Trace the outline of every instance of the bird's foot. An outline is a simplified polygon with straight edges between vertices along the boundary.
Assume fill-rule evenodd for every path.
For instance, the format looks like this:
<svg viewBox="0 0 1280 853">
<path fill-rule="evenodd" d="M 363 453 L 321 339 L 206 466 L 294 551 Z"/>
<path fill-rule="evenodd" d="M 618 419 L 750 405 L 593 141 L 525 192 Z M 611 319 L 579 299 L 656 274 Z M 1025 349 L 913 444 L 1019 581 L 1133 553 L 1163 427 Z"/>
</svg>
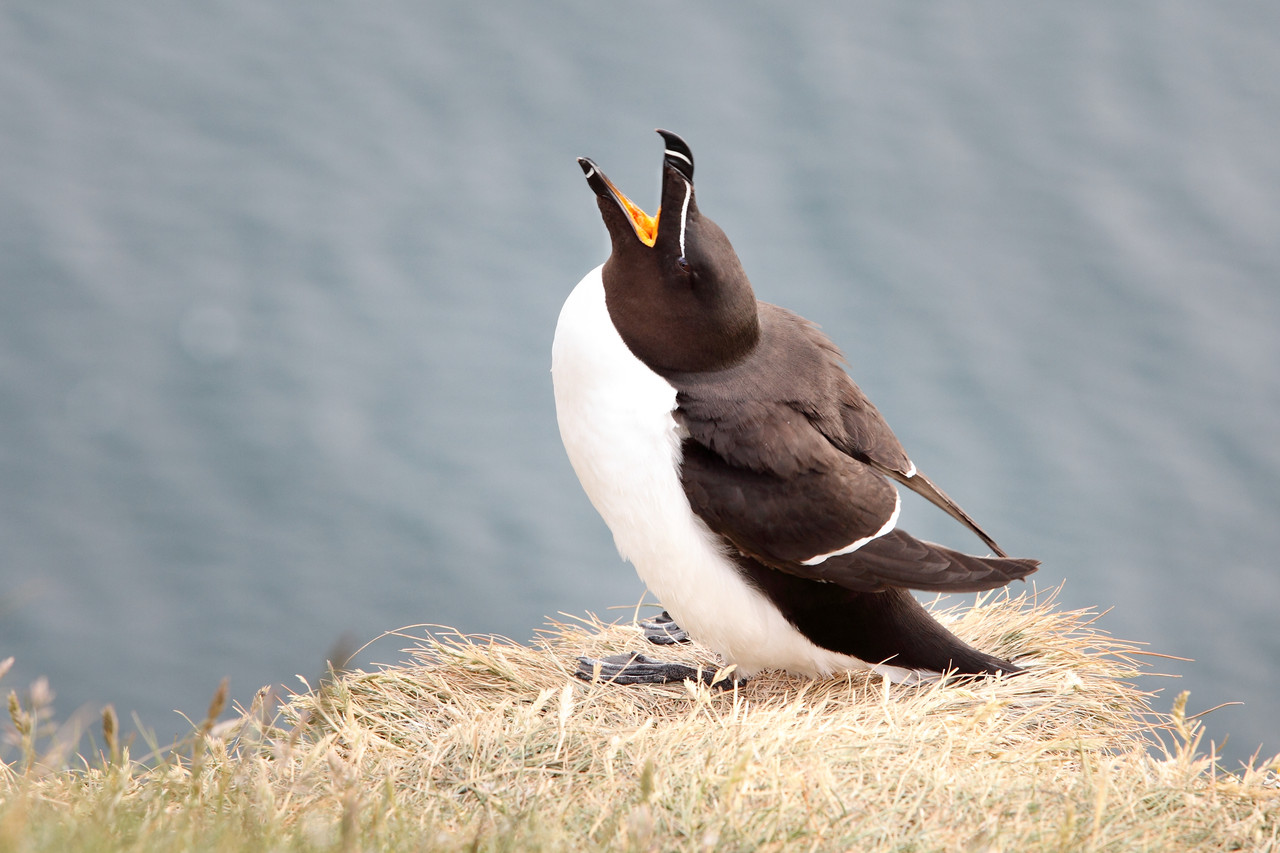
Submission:
<svg viewBox="0 0 1280 853">
<path fill-rule="evenodd" d="M 655 661 L 637 653 L 630 653 L 610 656 L 598 660 L 585 657 L 578 657 L 579 664 L 574 676 L 589 682 L 596 680 L 626 685 L 671 683 L 689 680 L 724 689 L 744 683 L 745 679 L 738 679 L 732 673 L 722 674 L 714 670 L 677 663 Z"/>
<path fill-rule="evenodd" d="M 651 643 L 659 645 L 667 645 L 692 642 L 687 632 L 676 624 L 668 612 L 664 610 L 660 615 L 650 620 L 639 621 L 639 624 L 643 631 L 646 639 Z"/>
</svg>

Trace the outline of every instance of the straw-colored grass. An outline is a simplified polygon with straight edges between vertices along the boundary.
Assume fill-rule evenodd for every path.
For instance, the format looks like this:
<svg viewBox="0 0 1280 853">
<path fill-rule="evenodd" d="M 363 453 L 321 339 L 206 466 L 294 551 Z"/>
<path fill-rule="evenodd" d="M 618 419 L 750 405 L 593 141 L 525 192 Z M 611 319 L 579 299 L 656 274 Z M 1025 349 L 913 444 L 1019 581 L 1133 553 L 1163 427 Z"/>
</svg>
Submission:
<svg viewBox="0 0 1280 853">
<path fill-rule="evenodd" d="M 723 692 L 692 684 L 645 687 L 585 684 L 571 677 L 576 656 L 645 649 L 634 625 L 559 624 L 531 645 L 438 632 L 415 644 L 408 665 L 341 674 L 315 691 L 291 698 L 267 721 L 261 703 L 233 720 L 215 725 L 216 706 L 187 743 L 145 763 L 129 758 L 109 714 L 101 748 L 73 769 L 43 767 L 31 708 L 11 700 L 17 757 L 0 770 L 0 850 L 627 850 L 1144 851 L 1278 849 L 1280 793 L 1273 761 L 1228 774 L 1206 755 L 1182 697 L 1168 714 L 1153 714 L 1146 695 L 1132 685 L 1141 649 L 1098 632 L 1088 612 L 1056 612 L 1050 603 L 1001 596 L 966 611 L 939 614 L 957 634 L 992 652 L 1018 658 L 1031 672 L 1016 678 L 899 688 L 860 673 L 819 681 L 767 674 Z M 695 646 L 661 653 L 695 663 L 711 660 Z"/>
</svg>

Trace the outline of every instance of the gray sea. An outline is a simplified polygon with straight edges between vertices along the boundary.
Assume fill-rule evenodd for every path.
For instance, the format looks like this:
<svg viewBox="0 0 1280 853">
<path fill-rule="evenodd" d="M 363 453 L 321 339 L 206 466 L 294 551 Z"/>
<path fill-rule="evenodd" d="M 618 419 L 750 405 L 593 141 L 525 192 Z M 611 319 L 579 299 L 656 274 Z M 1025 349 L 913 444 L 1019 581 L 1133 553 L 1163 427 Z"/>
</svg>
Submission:
<svg viewBox="0 0 1280 853">
<path fill-rule="evenodd" d="M 242 703 L 262 685 L 314 680 L 332 649 L 423 622 L 526 640 L 558 612 L 628 619 L 643 590 L 579 488 L 559 442 L 547 368 L 557 311 L 574 284 L 609 252 L 599 213 L 574 158 L 588 154 L 644 207 L 656 205 L 662 127 L 680 132 L 696 152 L 700 206 L 732 239 L 760 295 L 821 323 L 921 467 L 1015 554 L 1044 560 L 1035 588 L 1058 587 L 1060 608 L 1097 608 L 1109 632 L 1189 661 L 1152 658 L 1158 709 L 1187 688 L 1192 712 L 1239 701 L 1204 718 L 1231 761 L 1280 749 L 1280 572 L 1280 5 L 1264 2 L 895 3 L 543 3 L 15 2 L 0 3 L 0 657 L 17 657 L 3 691 L 47 676 L 60 719 L 110 703 L 166 739 L 187 727 L 175 710 L 198 718 L 224 675 Z M 919 501 L 907 505 L 902 525 L 917 535 L 976 550 L 981 543 Z M 398 662 L 405 639 L 376 641 L 356 663 Z"/>
</svg>

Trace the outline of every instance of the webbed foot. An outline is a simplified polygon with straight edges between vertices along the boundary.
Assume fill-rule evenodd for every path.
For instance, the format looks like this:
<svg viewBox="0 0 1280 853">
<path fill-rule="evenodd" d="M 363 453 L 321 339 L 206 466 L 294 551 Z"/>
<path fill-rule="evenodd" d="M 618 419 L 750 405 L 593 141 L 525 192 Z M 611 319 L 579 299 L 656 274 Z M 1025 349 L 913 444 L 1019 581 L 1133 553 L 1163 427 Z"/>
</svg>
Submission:
<svg viewBox="0 0 1280 853">
<path fill-rule="evenodd" d="M 676 624 L 668 612 L 664 610 L 660 615 L 650 620 L 639 621 L 639 624 L 643 631 L 646 639 L 651 643 L 659 645 L 668 645 L 692 642 L 687 632 Z"/>
<path fill-rule="evenodd" d="M 692 680 L 723 689 L 742 683 L 746 679 L 738 680 L 732 674 L 715 681 L 717 671 L 713 669 L 699 668 L 679 663 L 655 661 L 637 653 L 610 655 L 600 660 L 583 657 L 578 657 L 579 665 L 574 676 L 588 682 L 598 680 L 622 685 L 671 683 Z"/>
</svg>

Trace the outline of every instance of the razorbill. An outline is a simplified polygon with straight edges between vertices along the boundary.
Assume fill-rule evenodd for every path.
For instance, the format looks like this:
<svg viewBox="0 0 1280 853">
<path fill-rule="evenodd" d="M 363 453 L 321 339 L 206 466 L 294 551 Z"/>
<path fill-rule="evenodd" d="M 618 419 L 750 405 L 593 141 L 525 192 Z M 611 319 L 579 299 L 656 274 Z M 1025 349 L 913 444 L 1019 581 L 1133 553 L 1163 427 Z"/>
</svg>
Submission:
<svg viewBox="0 0 1280 853">
<path fill-rule="evenodd" d="M 726 235 L 696 205 L 692 151 L 676 133 L 658 130 L 665 142 L 660 209 L 650 218 L 585 157 L 579 160 L 613 243 L 608 260 L 581 279 L 562 306 L 552 348 L 552 373 L 559 430 L 570 461 L 587 494 L 613 533 L 617 548 L 676 622 L 651 623 L 646 631 L 655 642 L 683 639 L 684 633 L 720 655 L 739 680 L 771 668 L 817 677 L 851 669 L 873 669 L 896 681 L 913 681 L 950 670 L 965 674 L 1018 672 L 1018 667 L 964 644 L 932 618 L 908 590 L 968 592 L 996 588 L 1037 570 L 1038 561 L 1009 558 L 963 510 L 916 468 L 881 415 L 845 372 L 842 354 L 814 325 L 790 311 L 758 300 Z M 922 495 L 971 529 L 998 557 L 976 557 L 916 539 L 898 527 L 899 483 Z M 579 673 L 625 683 L 656 682 L 694 677 L 698 670 L 632 655 L 598 661 L 583 659 Z"/>
</svg>

